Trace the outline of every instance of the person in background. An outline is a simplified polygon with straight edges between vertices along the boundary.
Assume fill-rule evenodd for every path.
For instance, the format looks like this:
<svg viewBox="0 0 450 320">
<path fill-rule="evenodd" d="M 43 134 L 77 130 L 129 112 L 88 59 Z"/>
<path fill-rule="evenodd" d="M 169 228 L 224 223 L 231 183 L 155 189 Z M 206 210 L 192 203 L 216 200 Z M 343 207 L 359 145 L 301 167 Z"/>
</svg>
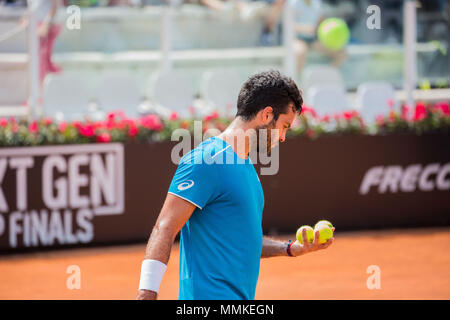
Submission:
<svg viewBox="0 0 450 320">
<path fill-rule="evenodd" d="M 347 54 L 345 48 L 333 51 L 325 47 L 317 38 L 317 31 L 320 24 L 324 19 L 322 12 L 322 0 L 288 0 L 294 10 L 295 20 L 295 29 L 297 37 L 294 43 L 294 47 L 297 57 L 297 65 L 298 71 L 301 71 L 306 63 L 308 51 L 311 49 L 325 55 L 331 59 L 331 64 L 336 67 L 340 67 L 347 57 Z"/>
<path fill-rule="evenodd" d="M 52 58 L 54 43 L 62 28 L 61 24 L 57 24 L 55 19 L 58 9 L 62 4 L 60 0 L 28 0 L 28 6 L 36 6 L 36 13 L 38 21 L 39 48 L 40 68 L 40 79 L 42 84 L 47 74 L 52 73 L 57 73 L 61 72 L 61 68 L 52 62 Z"/>
<path fill-rule="evenodd" d="M 264 46 L 281 45 L 281 26 L 279 26 L 280 17 L 282 16 L 283 8 L 284 10 L 285 0 L 265 0 L 268 6 L 268 10 L 264 22 L 261 39 L 261 44 Z M 276 40 L 278 37 L 278 43 Z"/>
</svg>

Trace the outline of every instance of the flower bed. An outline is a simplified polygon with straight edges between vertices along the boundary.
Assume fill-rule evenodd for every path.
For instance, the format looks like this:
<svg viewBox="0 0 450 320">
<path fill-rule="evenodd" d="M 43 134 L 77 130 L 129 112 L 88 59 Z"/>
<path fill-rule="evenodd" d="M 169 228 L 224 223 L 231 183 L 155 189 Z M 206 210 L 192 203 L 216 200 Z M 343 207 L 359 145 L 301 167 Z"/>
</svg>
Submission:
<svg viewBox="0 0 450 320">
<path fill-rule="evenodd" d="M 30 121 L 0 118 L 0 147 L 69 144 L 121 142 L 125 143 L 169 140 L 174 129 L 182 128 L 194 131 L 194 120 L 202 120 L 202 131 L 215 128 L 222 132 L 233 119 L 220 118 L 217 112 L 202 119 L 192 119 L 188 120 L 180 119 L 175 112 L 168 120 L 163 120 L 155 115 L 148 115 L 135 119 L 127 118 L 121 111 L 108 114 L 104 121 L 93 121 L 55 122 L 49 118 L 44 118 L 38 121 Z M 448 103 L 443 102 L 432 105 L 419 103 L 413 109 L 403 105 L 400 113 L 391 109 L 387 115 L 378 115 L 376 123 L 369 125 L 365 124 L 357 111 L 351 111 L 319 117 L 311 107 L 304 106 L 302 115 L 297 116 L 292 126 L 292 130 L 288 131 L 288 137 L 303 135 L 314 138 L 324 135 L 337 134 L 368 134 L 373 135 L 393 133 L 411 133 L 415 134 L 434 133 L 450 134 L 450 109 Z"/>
</svg>

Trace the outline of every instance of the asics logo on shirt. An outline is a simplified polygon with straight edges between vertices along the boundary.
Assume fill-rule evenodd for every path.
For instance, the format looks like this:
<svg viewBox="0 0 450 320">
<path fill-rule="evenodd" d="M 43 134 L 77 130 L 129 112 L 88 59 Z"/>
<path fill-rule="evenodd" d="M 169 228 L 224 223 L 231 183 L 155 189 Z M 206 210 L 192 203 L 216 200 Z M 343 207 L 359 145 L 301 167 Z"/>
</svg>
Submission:
<svg viewBox="0 0 450 320">
<path fill-rule="evenodd" d="M 189 189 L 190 188 L 194 185 L 194 181 L 192 180 L 188 180 L 184 182 L 183 182 L 178 185 L 178 190 L 182 191 L 183 190 Z"/>
</svg>

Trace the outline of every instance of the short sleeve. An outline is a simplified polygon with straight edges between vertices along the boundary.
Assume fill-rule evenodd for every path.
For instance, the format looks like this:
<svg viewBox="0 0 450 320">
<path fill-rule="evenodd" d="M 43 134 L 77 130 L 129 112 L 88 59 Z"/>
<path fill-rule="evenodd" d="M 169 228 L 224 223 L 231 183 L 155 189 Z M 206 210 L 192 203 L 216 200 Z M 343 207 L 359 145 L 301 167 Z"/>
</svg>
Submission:
<svg viewBox="0 0 450 320">
<path fill-rule="evenodd" d="M 189 161 L 186 159 L 181 159 L 171 183 L 168 192 L 190 202 L 202 210 L 213 198 L 216 191 L 217 177 L 216 166 L 212 164 L 202 163 L 195 163 L 195 161 Z"/>
</svg>

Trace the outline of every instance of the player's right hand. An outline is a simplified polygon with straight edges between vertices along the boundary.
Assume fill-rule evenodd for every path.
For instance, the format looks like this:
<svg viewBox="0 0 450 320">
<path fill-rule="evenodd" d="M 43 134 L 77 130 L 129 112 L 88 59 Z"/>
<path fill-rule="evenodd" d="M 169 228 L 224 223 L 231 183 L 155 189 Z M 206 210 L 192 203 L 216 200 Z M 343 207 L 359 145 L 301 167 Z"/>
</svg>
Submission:
<svg viewBox="0 0 450 320">
<path fill-rule="evenodd" d="M 139 290 L 137 295 L 136 300 L 156 300 L 157 298 L 157 293 L 153 291 L 147 290 Z"/>
</svg>

